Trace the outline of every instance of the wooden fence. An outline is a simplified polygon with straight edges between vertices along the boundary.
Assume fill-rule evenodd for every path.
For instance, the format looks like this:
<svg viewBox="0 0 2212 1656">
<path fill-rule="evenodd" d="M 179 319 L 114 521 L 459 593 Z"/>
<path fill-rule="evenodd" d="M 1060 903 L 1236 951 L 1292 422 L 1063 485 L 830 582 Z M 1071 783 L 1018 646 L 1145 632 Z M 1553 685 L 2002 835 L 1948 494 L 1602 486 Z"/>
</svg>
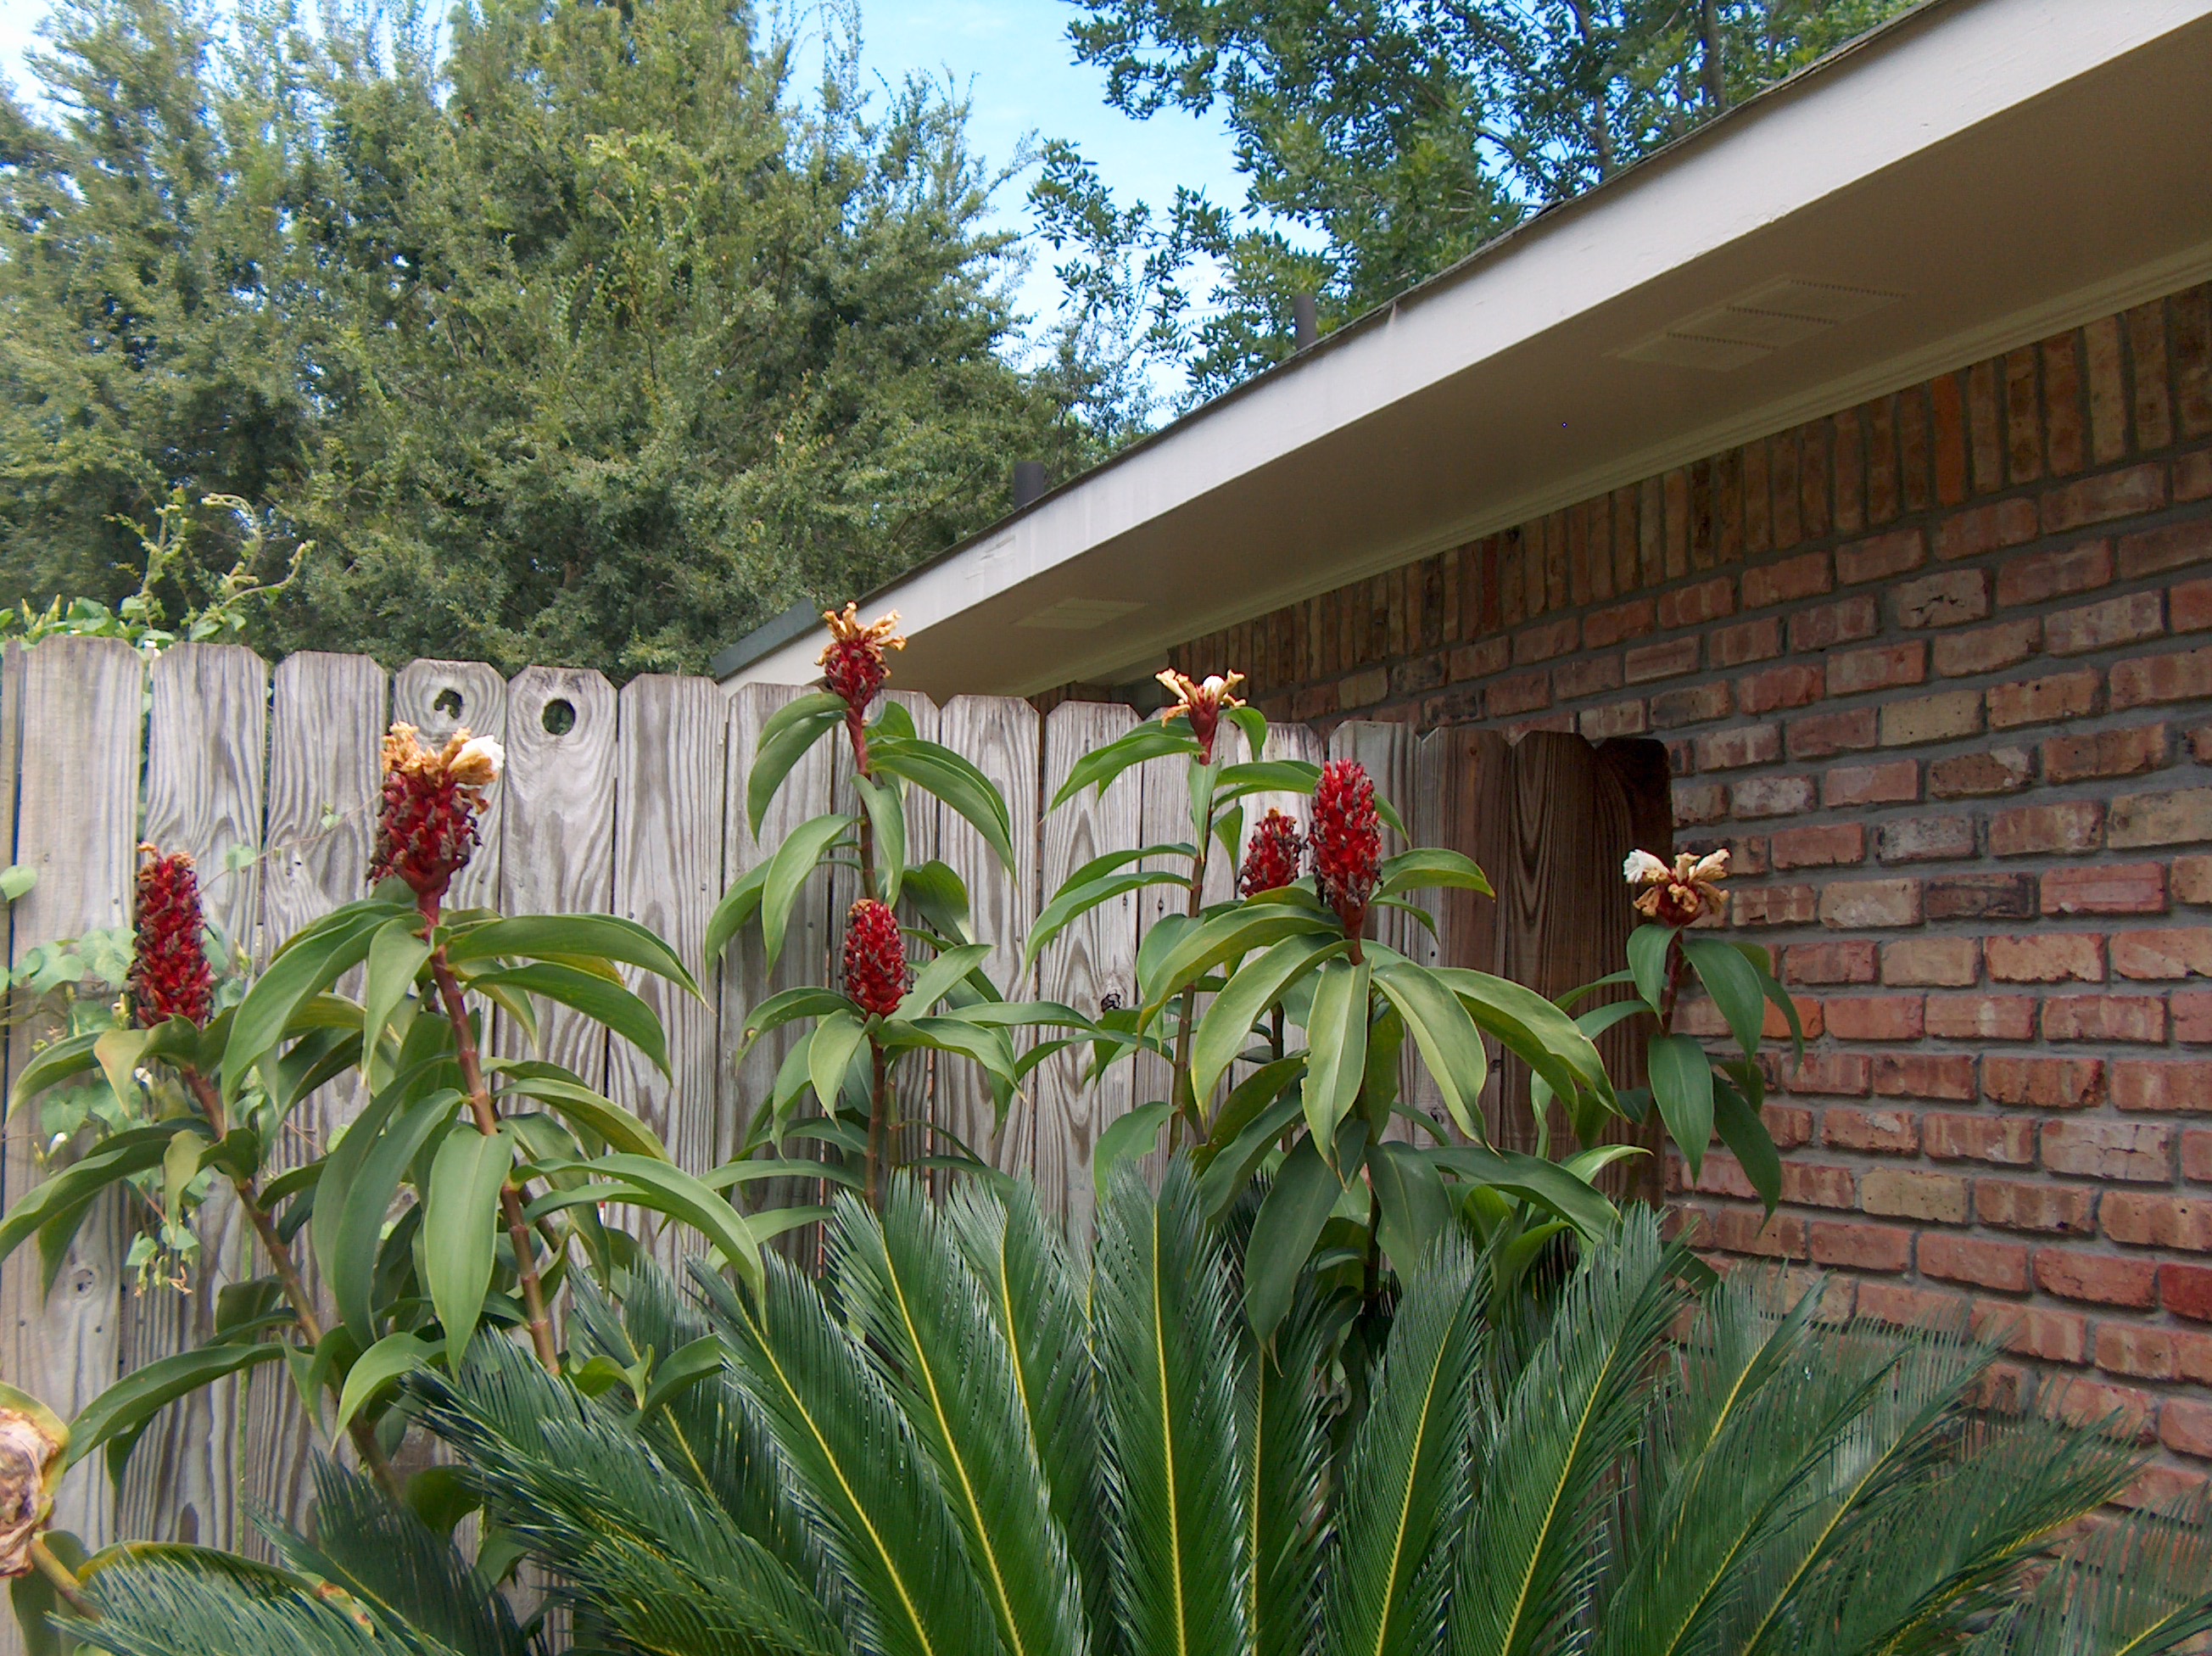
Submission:
<svg viewBox="0 0 2212 1656">
<path fill-rule="evenodd" d="M 0 841 L 39 880 L 9 914 L 11 961 L 36 944 L 126 922 L 137 843 L 191 852 L 201 866 L 210 917 L 260 959 L 307 920 L 363 892 L 384 729 L 403 719 L 439 740 L 459 724 L 504 740 L 509 761 L 456 900 L 524 912 L 611 910 L 650 926 L 695 963 L 720 893 L 799 823 L 852 794 L 825 744 L 792 774 L 757 840 L 744 822 L 744 785 L 763 721 L 795 691 L 653 675 L 616 689 L 597 673 L 532 667 L 508 681 L 482 663 L 416 661 L 393 677 L 367 657 L 304 653 L 271 669 L 244 648 L 185 644 L 151 665 L 115 641 L 63 639 L 9 653 L 0 690 Z M 1493 732 L 1351 721 L 1322 740 L 1304 727 L 1277 728 L 1270 756 L 1359 758 L 1422 842 L 1464 849 L 1492 874 L 1497 903 L 1456 892 L 1437 903 L 1437 941 L 1401 913 L 1381 921 L 1385 941 L 1417 955 L 1499 971 L 1553 993 L 1616 965 L 1629 921 L 1617 868 L 1632 844 L 1668 849 L 1664 756 L 1658 746 L 1534 734 L 1511 748 Z M 1048 817 L 1042 809 L 1076 759 L 1136 722 L 1126 707 L 1067 703 L 1042 715 L 1022 700 L 958 697 L 942 706 L 902 693 L 920 733 L 965 753 L 1000 786 L 1012 810 L 1019 868 L 1011 880 L 967 824 L 923 798 L 910 805 L 910 859 L 942 858 L 964 875 L 1000 983 L 1091 1010 L 1131 995 L 1138 945 L 1169 899 L 1164 887 L 1116 899 L 1078 922 L 1024 981 L 1021 946 L 1041 902 L 1073 868 L 1109 846 L 1188 837 L 1182 762 L 1146 767 Z M 548 1020 L 550 1053 L 652 1122 L 683 1165 L 700 1171 L 732 1154 L 783 1054 L 773 1042 L 734 1060 L 746 1009 L 781 987 L 830 977 L 849 891 L 817 874 L 773 970 L 742 943 L 702 975 L 703 1002 L 640 983 L 668 1026 L 673 1080 L 570 1015 Z M 119 1534 L 245 1544 L 250 1510 L 301 1511 L 313 1440 L 280 1367 L 170 1409 L 140 1444 L 119 1494 L 91 1466 L 65 1484 L 57 1521 L 95 1546 Z M 124 1215 L 87 1225 L 48 1296 L 30 1250 L 0 1274 L 0 1375 L 71 1415 L 123 1372 L 205 1335 L 219 1287 L 254 1265 L 235 1215 L 212 1202 L 206 1268 L 189 1294 L 135 1291 L 124 1275 Z M 1035 1182 L 1073 1230 L 1090 1224 L 1090 1149 L 1108 1122 L 1164 1088 L 1127 1064 L 1089 1090 L 1066 1054 L 1044 1065 L 1000 1133 L 988 1091 L 954 1065 L 919 1078 L 933 1119 Z M 28 1111 L 8 1123 L 0 1195 L 11 1201 L 39 1177 Z M 1510 1142 L 1526 1134 L 1526 1081 L 1503 1071 L 1486 1100 L 1495 1132 Z M 352 1103 L 335 1087 L 301 1112 L 299 1154 L 311 1154 Z M 18 1021 L 7 1050 L 12 1072 L 44 1032 Z"/>
</svg>

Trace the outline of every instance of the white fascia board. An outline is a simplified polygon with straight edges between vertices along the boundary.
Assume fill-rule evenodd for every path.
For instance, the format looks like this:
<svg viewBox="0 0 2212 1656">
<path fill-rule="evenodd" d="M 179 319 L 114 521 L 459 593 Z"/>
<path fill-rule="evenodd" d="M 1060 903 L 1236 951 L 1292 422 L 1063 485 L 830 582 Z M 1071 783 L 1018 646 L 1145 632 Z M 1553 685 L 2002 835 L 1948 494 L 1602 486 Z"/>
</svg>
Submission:
<svg viewBox="0 0 2212 1656">
<path fill-rule="evenodd" d="M 1762 229 L 2056 88 L 2212 15 L 2212 0 L 1939 0 L 1754 100 L 1591 194 L 1553 210 L 1292 360 L 1207 405 L 878 594 L 871 610 L 898 609 L 906 632 L 920 633 L 1268 464 Z M 724 684 L 811 682 L 819 644 L 810 638 L 785 646 L 733 673 Z"/>
</svg>

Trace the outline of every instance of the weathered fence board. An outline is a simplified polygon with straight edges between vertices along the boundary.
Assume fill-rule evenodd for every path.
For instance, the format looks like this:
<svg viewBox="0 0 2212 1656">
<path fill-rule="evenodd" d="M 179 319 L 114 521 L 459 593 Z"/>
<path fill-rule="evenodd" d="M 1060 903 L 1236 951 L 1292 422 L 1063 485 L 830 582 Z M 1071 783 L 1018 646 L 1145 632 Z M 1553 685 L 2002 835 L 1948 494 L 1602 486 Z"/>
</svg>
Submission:
<svg viewBox="0 0 2212 1656">
<path fill-rule="evenodd" d="M 504 739 L 509 758 L 457 902 L 538 912 L 616 911 L 653 927 L 701 972 L 702 1001 L 631 973 L 667 1026 L 672 1079 L 571 1014 L 544 1007 L 538 1050 L 641 1110 L 685 1166 L 702 1170 L 736 1154 L 800 1031 L 779 1031 L 738 1057 L 751 1011 L 781 988 L 841 980 L 840 944 L 857 876 L 817 869 L 799 897 L 781 959 L 770 967 L 755 935 L 739 938 L 721 961 L 700 961 L 708 916 L 726 888 L 819 813 L 857 806 L 840 742 L 821 745 L 792 770 L 754 836 L 746 822 L 745 783 L 767 719 L 801 691 L 645 677 L 618 692 L 597 673 L 532 667 L 508 684 L 481 662 L 416 661 L 392 680 L 366 658 L 301 654 L 275 670 L 235 648 L 179 647 L 155 669 L 143 831 L 200 860 L 210 916 L 261 961 L 300 926 L 365 892 L 387 708 L 437 742 L 458 725 Z M 1440 936 L 1395 910 L 1378 916 L 1377 935 L 1414 957 L 1502 971 L 1550 991 L 1597 975 L 1616 959 L 1629 922 L 1616 869 L 1628 843 L 1667 849 L 1664 753 L 1652 744 L 1533 739 L 1515 750 L 1493 734 L 1352 721 L 1322 740 L 1295 723 L 1271 731 L 1268 758 L 1358 757 L 1423 840 L 1468 851 L 1498 884 L 1498 904 L 1445 892 L 1427 904 Z M 1040 905 L 1076 867 L 1114 846 L 1189 839 L 1188 797 L 1181 761 L 1154 761 L 1048 815 L 1042 807 L 1076 761 L 1135 724 L 1127 708 L 1066 703 L 1042 721 L 1026 702 L 958 697 L 944 707 L 898 692 L 918 731 L 968 755 L 1006 795 L 1017 864 L 1011 875 L 968 822 L 908 790 L 908 861 L 945 860 L 968 882 L 973 928 L 1008 995 L 1064 1001 L 1086 1014 L 1135 999 L 1135 956 L 1147 930 L 1188 902 L 1171 885 L 1117 898 L 1072 925 L 1032 971 L 1020 959 Z M 60 641 L 8 654 L 0 674 L 0 838 L 40 881 L 9 916 L 13 951 L 125 920 L 142 806 L 137 789 L 143 665 L 121 644 Z M 213 1394 L 168 1411 L 141 1444 L 118 1512 L 102 1480 L 80 1473 L 67 1489 L 64 1519 L 94 1540 L 117 1531 L 256 1546 L 241 1518 L 247 1506 L 301 1515 L 318 1439 L 282 1369 L 262 1368 L 237 1409 Z M 12 1264 L 1 1288 L 0 1373 L 75 1408 L 131 1364 L 201 1336 L 220 1284 L 263 1267 L 219 1202 L 203 1279 L 189 1296 L 128 1300 L 118 1213 L 88 1228 L 52 1300 L 41 1300 L 29 1261 Z M 1000 1132 L 989 1091 L 969 1065 L 935 1055 L 906 1060 L 897 1075 L 909 1154 L 945 1148 L 937 1128 L 1029 1178 L 1075 1234 L 1088 1233 L 1094 1201 L 1091 1158 L 1100 1132 L 1135 1105 L 1167 1095 L 1164 1062 L 1120 1063 L 1094 1088 L 1080 1084 L 1088 1054 L 1062 1053 L 1040 1067 Z M 360 1099 L 337 1084 L 298 1110 L 280 1164 L 318 1154 Z M 1527 1141 L 1527 1082 L 1502 1074 L 1485 1102 L 1499 1138 Z M 29 1122 L 11 1123 L 3 1175 L 11 1195 L 35 1176 Z M 1249 800 L 1245 837 L 1272 805 L 1307 825 L 1310 801 L 1295 794 Z M 1204 895 L 1227 898 L 1242 857 L 1215 847 Z M 766 1194 L 779 1201 L 817 1199 L 812 1179 Z M 1632 1081 L 1638 1056 L 1625 1035 L 1613 1056 Z M 501 1022 L 495 1044 L 520 1055 L 523 1032 Z M 258 864 L 228 869 L 231 849 L 260 846 Z M 1224 759 L 1244 758 L 1242 733 L 1224 727 Z M 18 1030 L 10 1053 L 20 1065 L 33 1032 Z"/>
</svg>

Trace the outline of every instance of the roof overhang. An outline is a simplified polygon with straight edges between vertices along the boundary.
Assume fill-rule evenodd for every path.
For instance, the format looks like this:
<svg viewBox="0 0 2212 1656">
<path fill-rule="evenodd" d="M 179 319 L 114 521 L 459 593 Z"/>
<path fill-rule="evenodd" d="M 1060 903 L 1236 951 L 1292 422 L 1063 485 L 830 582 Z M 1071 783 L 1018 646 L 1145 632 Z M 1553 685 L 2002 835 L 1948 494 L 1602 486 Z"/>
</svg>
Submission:
<svg viewBox="0 0 2212 1656">
<path fill-rule="evenodd" d="M 889 586 L 867 607 L 900 610 L 910 643 L 896 667 L 900 684 L 934 694 L 1026 694 L 1071 681 L 1120 682 L 1174 644 L 2212 277 L 2212 0 L 1937 0 L 1736 109 L 1587 196 L 1551 211 Z M 812 635 L 764 649 L 732 649 L 714 666 L 726 685 L 811 681 L 818 646 Z"/>
</svg>

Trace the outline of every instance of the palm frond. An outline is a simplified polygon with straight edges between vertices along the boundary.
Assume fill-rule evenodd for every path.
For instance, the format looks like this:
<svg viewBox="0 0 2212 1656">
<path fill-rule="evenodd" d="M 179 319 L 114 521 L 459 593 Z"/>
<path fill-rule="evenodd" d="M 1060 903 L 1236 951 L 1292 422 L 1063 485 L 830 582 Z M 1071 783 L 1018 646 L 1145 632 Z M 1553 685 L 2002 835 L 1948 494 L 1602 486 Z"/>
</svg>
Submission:
<svg viewBox="0 0 2212 1656">
<path fill-rule="evenodd" d="M 1368 1408 L 1351 1441 L 1328 1561 L 1324 1618 L 1327 1648 L 1343 1656 L 1407 1656 L 1435 1649 L 1442 1631 L 1446 1570 L 1437 1556 L 1438 1537 L 1462 1517 L 1468 1497 L 1469 1434 L 1483 1336 L 1472 1254 L 1462 1239 L 1448 1233 L 1411 1280 L 1400 1302 Z"/>
<path fill-rule="evenodd" d="M 2071 1656 L 2090 1651 L 2100 1656 L 2159 1656 L 2212 1629 L 2212 1495 L 2203 1489 L 2172 1514 L 2140 1511 L 2124 1522 L 2106 1526 L 2072 1549 L 2033 1593 L 1966 1646 L 1966 1656 Z"/>
<path fill-rule="evenodd" d="M 1000 1648 L 995 1622 L 945 1494 L 927 1458 L 854 1336 L 833 1318 L 820 1290 L 779 1257 L 769 1256 L 758 1300 L 749 1304 L 726 1294 L 715 1301 L 719 1328 L 732 1347 L 738 1379 L 796 1476 L 798 1499 L 820 1530 L 825 1558 L 849 1591 L 842 1608 L 858 1644 L 896 1656 L 975 1656 Z"/>
<path fill-rule="evenodd" d="M 981 1285 L 988 1308 L 1008 1343 L 1037 1463 L 1049 1488 L 1052 1515 L 1067 1538 L 1071 1559 L 1081 1581 L 1094 1653 L 1114 1648 L 1110 1573 L 1104 1558 L 1097 1369 L 1091 1346 L 1087 1294 L 1062 1237 L 1039 1209 L 1033 1189 L 1024 1184 L 1000 1192 L 977 1181 L 957 1185 L 944 1198 L 945 1218 Z"/>
<path fill-rule="evenodd" d="M 1243 1484 L 1236 1405 L 1237 1350 L 1224 1263 L 1202 1215 L 1187 1160 L 1176 1160 L 1155 1199 L 1133 1163 L 1121 1169 L 1102 1211 L 1094 1263 L 1093 1342 L 1100 1366 L 1102 1416 L 1105 1427 L 1108 1544 L 1126 1646 L 1143 1656 L 1200 1656 L 1245 1652 L 1248 1557 L 1239 1498 Z"/>
<path fill-rule="evenodd" d="M 1460 1538 L 1450 1630 L 1454 1656 L 1528 1656 L 1577 1632 L 1579 1588 L 1591 1561 L 1591 1518 L 1607 1476 L 1633 1446 L 1646 1418 L 1650 1378 L 1684 1295 L 1676 1281 L 1676 1258 L 1659 1239 L 1656 1215 L 1638 1209 L 1625 1215 L 1616 1239 L 1587 1251 L 1562 1294 L 1547 1328 L 1501 1402 L 1485 1408 L 1477 1423 L 1476 1497 Z"/>
<path fill-rule="evenodd" d="M 445 1646 L 420 1633 L 381 1620 L 367 1607 L 337 1592 L 318 1592 L 311 1582 L 197 1565 L 173 1556 L 126 1561 L 100 1571 L 88 1585 L 100 1616 L 97 1622 L 69 1621 L 66 1630 L 82 1647 L 125 1656 L 388 1656 L 394 1649 L 416 1656 L 453 1656 Z"/>
<path fill-rule="evenodd" d="M 273 1525 L 264 1531 L 287 1564 L 302 1574 L 338 1586 L 389 1619 L 434 1637 L 461 1656 L 517 1656 L 528 1647 L 503 1597 L 464 1559 L 448 1539 L 434 1532 L 410 1509 L 390 1500 L 371 1482 L 322 1457 L 316 1462 L 315 1539 L 313 1543 Z"/>
<path fill-rule="evenodd" d="M 1346 1309 L 1322 1295 L 1310 1270 L 1302 1275 L 1285 1317 L 1265 1347 L 1256 1340 L 1247 1318 L 1236 1319 L 1242 1354 L 1239 1420 L 1246 1461 L 1246 1529 L 1251 1561 L 1247 1601 L 1255 1656 L 1307 1656 L 1319 1632 L 1321 1556 L 1329 1528 L 1330 1505 L 1324 1487 L 1329 1447 L 1324 1420 L 1327 1355 Z"/>
<path fill-rule="evenodd" d="M 905 1415 L 933 1465 L 963 1532 L 975 1574 L 983 1584 L 1009 1656 L 1082 1656 L 1089 1648 L 1081 1592 L 1036 1455 L 1012 1350 L 980 1284 L 927 1195 L 910 1179 L 900 1178 L 887 1191 L 879 1220 L 849 1195 L 840 1198 L 828 1236 L 830 1267 L 845 1312 L 857 1322 L 880 1378 Z"/>
</svg>

